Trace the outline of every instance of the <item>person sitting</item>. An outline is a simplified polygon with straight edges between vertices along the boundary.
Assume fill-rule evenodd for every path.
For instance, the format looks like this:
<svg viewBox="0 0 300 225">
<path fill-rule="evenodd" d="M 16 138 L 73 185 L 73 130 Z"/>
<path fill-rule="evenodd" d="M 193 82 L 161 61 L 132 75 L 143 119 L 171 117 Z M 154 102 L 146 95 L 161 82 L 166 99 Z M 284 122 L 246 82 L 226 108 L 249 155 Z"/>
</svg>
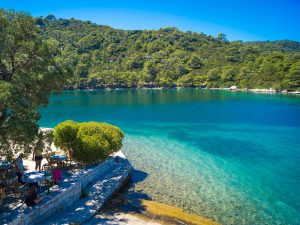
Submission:
<svg viewBox="0 0 300 225">
<path fill-rule="evenodd" d="M 22 180 L 22 178 L 24 170 L 23 159 L 22 160 L 23 156 L 23 155 L 24 154 L 20 153 L 15 162 L 15 164 L 16 174 L 18 178 L 18 182 L 23 185 L 24 184 L 25 184 Z"/>
<path fill-rule="evenodd" d="M 60 168 L 57 168 L 53 170 L 53 176 L 54 184 L 56 184 L 60 183 L 60 182 L 62 179 L 62 172 Z"/>
<path fill-rule="evenodd" d="M 36 186 L 37 185 L 31 185 L 29 189 L 28 194 L 26 197 L 25 202 L 27 206 L 34 206 L 43 200 L 44 197 L 38 199 L 37 197 Z"/>
</svg>

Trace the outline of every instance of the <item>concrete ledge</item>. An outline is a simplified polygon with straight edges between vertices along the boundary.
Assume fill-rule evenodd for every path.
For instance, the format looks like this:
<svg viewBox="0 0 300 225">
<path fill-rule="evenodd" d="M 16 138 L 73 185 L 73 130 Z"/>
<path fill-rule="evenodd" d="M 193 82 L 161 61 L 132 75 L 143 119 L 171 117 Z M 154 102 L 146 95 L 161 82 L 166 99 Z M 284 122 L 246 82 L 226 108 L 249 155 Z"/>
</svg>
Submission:
<svg viewBox="0 0 300 225">
<path fill-rule="evenodd" d="M 61 212 L 67 208 L 73 206 L 80 198 L 82 190 L 94 182 L 98 185 L 92 185 L 98 188 L 94 189 L 94 193 L 98 193 L 98 196 L 102 196 L 101 199 L 95 200 L 93 205 L 98 207 L 89 208 L 90 211 L 97 211 L 112 194 L 122 185 L 124 180 L 127 179 L 132 169 L 131 165 L 122 152 L 118 152 L 114 157 L 111 157 L 102 163 L 91 168 L 84 169 L 68 178 L 64 179 L 61 185 L 50 188 L 50 193 L 39 205 L 32 207 L 27 207 L 24 205 L 16 210 L 14 218 L 10 222 L 5 221 L 0 224 L 18 225 L 35 224 L 40 223 L 53 215 Z M 91 217 L 91 213 L 85 213 L 86 216 L 81 218 Z"/>
<path fill-rule="evenodd" d="M 120 163 L 114 170 L 109 173 L 101 179 L 92 185 L 87 188 L 88 196 L 85 198 L 78 201 L 68 209 L 63 212 L 56 215 L 42 222 L 42 224 L 47 225 L 52 225 L 56 224 L 58 225 L 65 224 L 78 223 L 80 224 L 85 222 L 92 218 L 102 207 L 108 198 L 115 192 L 122 187 L 124 183 L 128 178 L 131 171 L 131 166 L 125 163 Z"/>
</svg>

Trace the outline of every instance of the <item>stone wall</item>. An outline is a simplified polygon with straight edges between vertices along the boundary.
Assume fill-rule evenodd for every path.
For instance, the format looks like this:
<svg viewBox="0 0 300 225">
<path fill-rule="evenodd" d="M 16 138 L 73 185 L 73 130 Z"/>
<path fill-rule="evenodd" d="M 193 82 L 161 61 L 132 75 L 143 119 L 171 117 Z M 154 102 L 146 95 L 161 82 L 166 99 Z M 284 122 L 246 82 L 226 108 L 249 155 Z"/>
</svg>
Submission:
<svg viewBox="0 0 300 225">
<path fill-rule="evenodd" d="M 126 165 L 126 170 L 116 183 L 112 189 L 107 193 L 106 199 L 110 197 L 123 183 L 127 179 L 132 168 L 130 164 L 123 154 L 120 152 L 117 156 L 111 157 L 107 160 L 99 165 L 84 169 L 65 179 L 63 181 L 61 185 L 56 185 L 50 189 L 50 194 L 46 196 L 42 202 L 36 206 L 32 207 L 26 207 L 16 212 L 16 217 L 10 222 L 7 224 L 14 225 L 21 225 L 34 224 L 38 223 L 56 213 L 60 212 L 69 207 L 73 204 L 80 199 L 81 193 L 84 188 L 91 184 L 100 179 L 120 166 L 124 166 L 124 162 Z M 117 162 L 116 157 L 120 158 L 121 155 L 121 164 Z"/>
</svg>

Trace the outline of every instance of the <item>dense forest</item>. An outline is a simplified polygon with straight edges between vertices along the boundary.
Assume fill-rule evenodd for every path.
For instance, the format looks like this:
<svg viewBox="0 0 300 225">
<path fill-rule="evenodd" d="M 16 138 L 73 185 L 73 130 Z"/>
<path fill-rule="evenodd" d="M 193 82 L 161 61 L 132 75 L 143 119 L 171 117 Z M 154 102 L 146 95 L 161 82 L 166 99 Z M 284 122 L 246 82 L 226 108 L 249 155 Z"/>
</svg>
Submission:
<svg viewBox="0 0 300 225">
<path fill-rule="evenodd" d="M 68 87 L 81 88 L 126 87 L 172 87 L 176 86 L 189 87 L 228 87 L 234 84 L 240 88 L 269 88 L 294 90 L 300 88 L 300 43 L 286 40 L 280 41 L 247 42 L 237 41 L 228 41 L 225 34 L 220 34 L 216 37 L 190 31 L 184 32 L 172 27 L 162 28 L 158 30 L 121 30 L 95 24 L 88 21 L 82 21 L 74 19 L 56 19 L 55 16 L 51 16 L 36 18 L 36 23 L 42 29 L 42 34 L 50 46 L 57 61 L 69 66 L 73 74 Z"/>
</svg>

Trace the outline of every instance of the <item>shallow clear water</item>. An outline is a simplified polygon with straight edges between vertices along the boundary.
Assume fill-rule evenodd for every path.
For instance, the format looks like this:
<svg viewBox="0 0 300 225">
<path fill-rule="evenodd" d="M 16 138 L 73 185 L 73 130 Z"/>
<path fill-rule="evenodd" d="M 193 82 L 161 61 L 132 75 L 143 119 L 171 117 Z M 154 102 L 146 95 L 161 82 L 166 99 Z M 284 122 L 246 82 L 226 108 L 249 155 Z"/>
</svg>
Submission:
<svg viewBox="0 0 300 225">
<path fill-rule="evenodd" d="M 121 127 L 126 134 L 123 149 L 135 168 L 140 172 L 135 173 L 133 179 L 137 182 L 136 187 L 151 196 L 153 200 L 176 205 L 185 209 L 190 212 L 211 218 L 225 224 L 300 224 L 300 103 L 300 96 L 294 96 L 271 94 L 260 94 L 189 89 L 191 90 L 131 90 L 66 92 L 52 96 L 47 109 L 41 109 L 42 118 L 39 124 L 44 127 L 53 127 L 58 123 L 67 119 L 72 119 L 78 121 L 104 121 Z"/>
</svg>

